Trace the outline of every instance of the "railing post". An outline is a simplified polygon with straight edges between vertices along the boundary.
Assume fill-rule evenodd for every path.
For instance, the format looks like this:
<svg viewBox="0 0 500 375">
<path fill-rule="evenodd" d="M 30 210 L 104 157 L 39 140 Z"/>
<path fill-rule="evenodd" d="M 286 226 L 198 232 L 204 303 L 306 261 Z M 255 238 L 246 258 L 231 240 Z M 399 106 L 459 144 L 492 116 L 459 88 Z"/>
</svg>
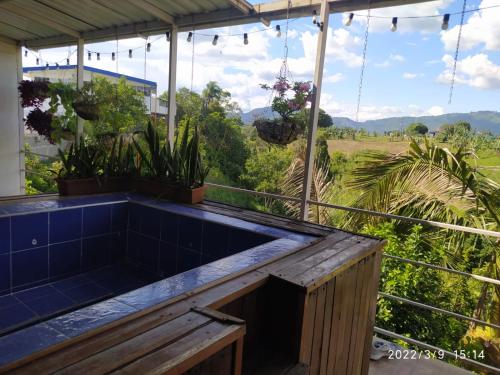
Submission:
<svg viewBox="0 0 500 375">
<path fill-rule="evenodd" d="M 77 90 L 83 89 L 84 79 L 84 38 L 78 38 L 77 43 L 77 80 L 76 84 Z M 77 125 L 76 140 L 78 143 L 83 133 L 83 121 L 84 121 L 81 117 L 77 116 Z"/>
<path fill-rule="evenodd" d="M 19 97 L 18 102 L 18 125 L 19 147 L 19 163 L 20 185 L 20 194 L 23 195 L 25 194 L 26 185 L 25 174 L 25 170 L 24 135 L 24 110 L 21 104 L 21 100 Z M 17 82 L 21 82 L 23 79 L 22 45 L 19 43 L 16 48 L 17 78 Z"/>
<path fill-rule="evenodd" d="M 308 220 L 309 212 L 309 206 L 308 201 L 310 200 L 311 192 L 312 174 L 314 166 L 315 152 L 315 145 L 319 112 L 319 106 L 323 74 L 328 28 L 328 24 L 330 11 L 328 0 L 322 0 L 319 23 L 320 26 L 318 36 L 314 79 L 310 113 L 308 127 L 308 134 L 302 194 L 301 199 L 301 220 Z"/>
<path fill-rule="evenodd" d="M 167 115 L 168 137 L 168 141 L 173 148 L 174 140 L 175 129 L 176 107 L 176 84 L 177 62 L 177 53 L 178 31 L 177 26 L 173 25 L 170 31 L 169 61 L 169 72 L 168 95 L 168 110 Z"/>
</svg>

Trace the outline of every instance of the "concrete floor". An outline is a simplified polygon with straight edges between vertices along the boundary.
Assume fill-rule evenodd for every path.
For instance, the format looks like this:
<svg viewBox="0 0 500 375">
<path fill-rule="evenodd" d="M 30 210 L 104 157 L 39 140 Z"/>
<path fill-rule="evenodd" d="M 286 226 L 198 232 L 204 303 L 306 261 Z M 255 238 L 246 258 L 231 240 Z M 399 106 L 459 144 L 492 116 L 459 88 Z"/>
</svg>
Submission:
<svg viewBox="0 0 500 375">
<path fill-rule="evenodd" d="M 433 375 L 437 374 L 442 375 L 469 375 L 473 373 L 438 360 L 433 359 L 397 360 L 391 360 L 384 358 L 378 361 L 370 361 L 369 375 Z"/>
</svg>

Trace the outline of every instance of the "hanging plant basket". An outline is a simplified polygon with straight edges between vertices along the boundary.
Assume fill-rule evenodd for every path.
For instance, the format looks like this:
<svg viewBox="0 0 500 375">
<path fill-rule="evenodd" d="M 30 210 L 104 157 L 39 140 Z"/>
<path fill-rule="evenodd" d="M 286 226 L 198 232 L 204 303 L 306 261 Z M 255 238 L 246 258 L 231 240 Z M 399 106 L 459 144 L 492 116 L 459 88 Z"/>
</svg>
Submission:
<svg viewBox="0 0 500 375">
<path fill-rule="evenodd" d="M 97 121 L 99 118 L 99 113 L 100 107 L 98 103 L 89 101 L 81 100 L 75 100 L 73 103 L 73 108 L 79 117 L 89 121 Z"/>
<path fill-rule="evenodd" d="M 286 145 L 296 140 L 303 130 L 301 126 L 292 121 L 280 119 L 259 119 L 253 122 L 260 138 L 269 143 L 280 145 Z"/>
</svg>

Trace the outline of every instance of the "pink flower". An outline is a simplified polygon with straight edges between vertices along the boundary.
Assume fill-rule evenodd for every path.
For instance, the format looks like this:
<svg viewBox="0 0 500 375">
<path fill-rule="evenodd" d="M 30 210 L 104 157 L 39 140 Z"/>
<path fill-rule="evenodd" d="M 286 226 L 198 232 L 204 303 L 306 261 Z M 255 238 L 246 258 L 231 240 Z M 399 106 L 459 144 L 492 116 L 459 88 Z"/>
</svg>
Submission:
<svg viewBox="0 0 500 375">
<path fill-rule="evenodd" d="M 310 84 L 308 82 L 304 82 L 299 85 L 299 90 L 303 92 L 308 92 L 310 89 Z"/>
</svg>

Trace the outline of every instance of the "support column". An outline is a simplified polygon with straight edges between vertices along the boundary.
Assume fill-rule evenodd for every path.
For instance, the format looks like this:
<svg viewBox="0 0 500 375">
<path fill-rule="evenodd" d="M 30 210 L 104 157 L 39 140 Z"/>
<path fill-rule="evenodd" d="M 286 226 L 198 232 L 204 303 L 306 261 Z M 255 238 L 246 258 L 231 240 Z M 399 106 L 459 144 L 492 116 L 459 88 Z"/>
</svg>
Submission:
<svg viewBox="0 0 500 375">
<path fill-rule="evenodd" d="M 24 135 L 24 110 L 21 104 L 21 100 L 19 97 L 18 102 L 18 123 L 19 145 L 19 153 L 20 151 L 19 160 L 20 188 L 20 194 L 24 196 L 26 187 L 25 178 L 25 168 Z M 18 44 L 16 52 L 17 72 L 17 82 L 21 82 L 23 79 L 22 49 L 21 44 Z"/>
<path fill-rule="evenodd" d="M 177 54 L 178 32 L 177 26 L 173 25 L 170 32 L 171 33 L 169 51 L 169 72 L 168 95 L 168 110 L 167 117 L 168 137 L 168 141 L 173 148 L 174 140 L 175 129 L 176 107 L 176 84 L 177 62 Z"/>
<path fill-rule="evenodd" d="M 318 34 L 317 49 L 311 106 L 308 124 L 308 134 L 302 194 L 301 199 L 301 220 L 308 220 L 309 212 L 309 202 L 311 194 L 312 172 L 314 167 L 315 155 L 315 149 L 316 137 L 319 114 L 319 108 L 322 82 L 324 65 L 326 44 L 327 40 L 329 15 L 330 13 L 328 0 L 321 0 L 320 21 L 321 28 Z"/>
<path fill-rule="evenodd" d="M 83 89 L 84 77 L 84 53 L 85 55 L 84 46 L 84 38 L 78 38 L 77 43 L 77 86 L 76 84 L 77 90 Z M 83 124 L 84 120 L 78 116 L 77 119 L 77 127 L 76 140 L 78 143 L 83 133 Z"/>
</svg>

